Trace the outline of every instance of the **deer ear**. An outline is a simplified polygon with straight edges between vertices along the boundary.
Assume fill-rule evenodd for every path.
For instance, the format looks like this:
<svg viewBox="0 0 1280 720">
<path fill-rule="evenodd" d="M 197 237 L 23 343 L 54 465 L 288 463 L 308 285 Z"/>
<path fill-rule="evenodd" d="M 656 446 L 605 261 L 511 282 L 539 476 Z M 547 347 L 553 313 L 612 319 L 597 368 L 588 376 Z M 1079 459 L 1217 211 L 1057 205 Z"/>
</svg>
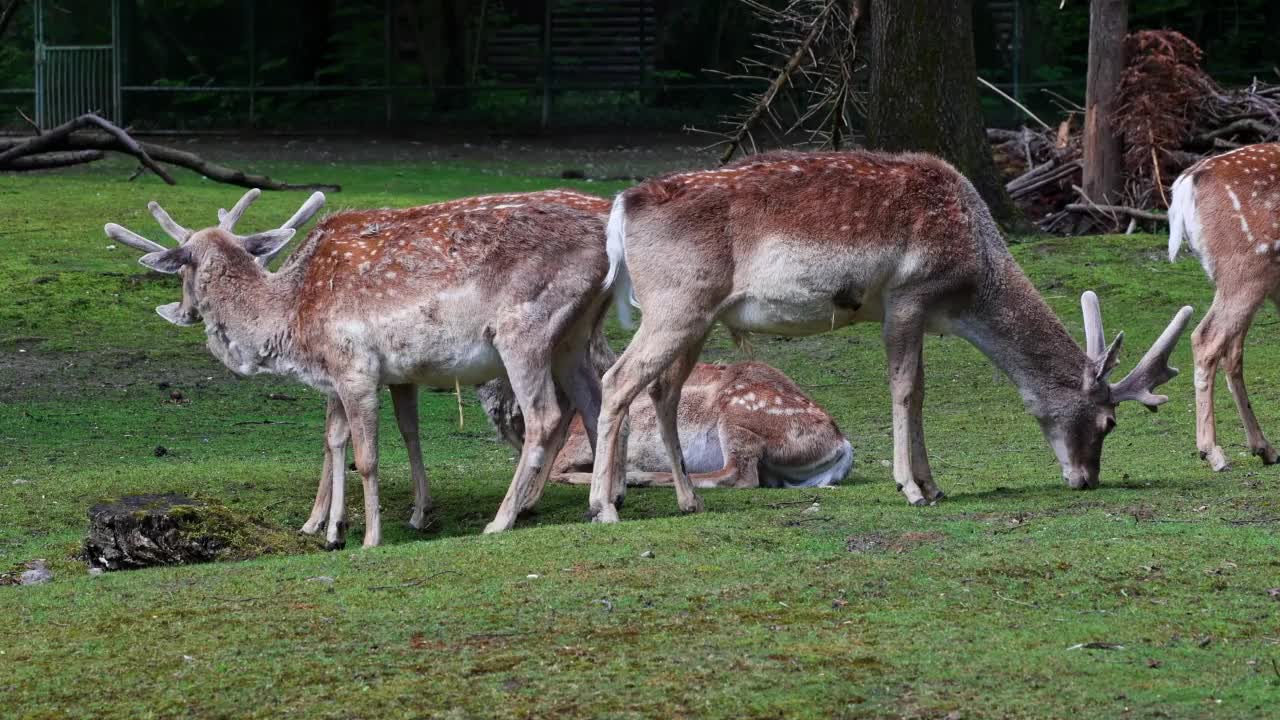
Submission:
<svg viewBox="0 0 1280 720">
<path fill-rule="evenodd" d="M 184 245 L 176 248 L 169 249 L 164 251 L 148 253 L 139 259 L 140 264 L 158 272 L 172 274 L 178 272 L 181 267 L 191 262 L 191 253 Z"/>
<path fill-rule="evenodd" d="M 294 228 L 279 228 L 243 237 L 242 241 L 247 251 L 255 257 L 274 255 L 290 241 L 296 232 Z"/>
<path fill-rule="evenodd" d="M 1103 382 L 1118 364 L 1120 352 L 1123 344 L 1124 332 L 1119 332 L 1102 357 L 1094 362 L 1093 372 L 1095 382 Z"/>
</svg>

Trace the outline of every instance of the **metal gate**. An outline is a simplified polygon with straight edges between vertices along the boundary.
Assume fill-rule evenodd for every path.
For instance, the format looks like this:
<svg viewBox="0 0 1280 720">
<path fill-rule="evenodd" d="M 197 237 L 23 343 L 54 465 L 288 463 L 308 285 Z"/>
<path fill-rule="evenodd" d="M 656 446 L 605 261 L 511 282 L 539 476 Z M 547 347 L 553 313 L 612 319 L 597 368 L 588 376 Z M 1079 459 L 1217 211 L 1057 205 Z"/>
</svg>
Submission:
<svg viewBox="0 0 1280 720">
<path fill-rule="evenodd" d="M 121 122 L 120 63 L 117 40 L 119 36 L 119 0 L 111 1 L 111 38 L 109 44 L 91 45 L 55 45 L 46 43 L 45 24 L 46 1 L 38 0 L 35 4 L 35 69 L 36 123 L 42 129 L 49 129 L 87 112 L 96 112 L 116 123 Z"/>
</svg>

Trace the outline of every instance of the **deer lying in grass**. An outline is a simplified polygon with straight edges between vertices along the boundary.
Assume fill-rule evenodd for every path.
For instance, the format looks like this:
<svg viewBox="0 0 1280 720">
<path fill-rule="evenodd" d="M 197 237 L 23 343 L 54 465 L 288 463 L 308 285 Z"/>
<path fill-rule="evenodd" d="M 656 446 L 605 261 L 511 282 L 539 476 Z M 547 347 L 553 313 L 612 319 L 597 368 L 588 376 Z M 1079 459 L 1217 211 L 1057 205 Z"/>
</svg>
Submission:
<svg viewBox="0 0 1280 720">
<path fill-rule="evenodd" d="M 620 300 L 632 295 L 644 312 L 639 331 L 605 377 L 589 509 L 597 521 L 617 522 L 616 501 L 622 496 L 626 443 L 623 422 L 636 395 L 649 387 L 681 509 L 690 513 L 703 507 L 681 464 L 682 446 L 675 430 L 680 393 L 713 323 L 719 320 L 736 331 L 810 335 L 857 322 L 882 322 L 893 404 L 894 478 L 909 502 L 921 506 L 944 496 L 933 480 L 923 436 L 923 333 L 948 332 L 964 336 L 1013 379 L 1058 458 L 1065 481 L 1074 489 L 1097 486 L 1102 444 L 1115 425 L 1115 406 L 1132 399 L 1154 408 L 1168 399 L 1150 392 L 1177 374 L 1166 362 L 1192 310 L 1184 307 L 1133 371 L 1117 384 L 1106 381 L 1117 362 L 1122 337 L 1105 347 L 1096 295 L 1083 294 L 1086 349 L 1081 350 L 1012 258 L 986 206 L 970 183 L 947 163 L 923 154 L 848 153 L 774 153 L 718 170 L 669 175 L 628 189 L 616 198 L 607 228 L 608 280 Z"/>
<path fill-rule="evenodd" d="M 109 237 L 145 252 L 141 264 L 161 272 L 184 273 L 184 301 L 156 309 L 175 324 L 204 323 L 211 352 L 236 374 L 274 373 L 291 376 L 334 397 L 327 420 L 329 463 L 333 473 L 326 547 L 341 547 L 345 523 L 343 451 L 349 434 L 365 494 L 365 547 L 380 543 L 377 467 L 377 392 L 380 385 L 478 383 L 506 373 L 526 413 L 527 438 L 512 484 L 487 532 L 510 529 L 518 512 L 532 505 L 565 436 L 575 407 L 588 414 L 598 403 L 598 382 L 585 357 L 588 339 L 602 317 L 607 298 L 599 289 L 607 264 L 599 239 L 603 229 L 598 215 L 558 204 L 535 201 L 502 202 L 483 197 L 410 209 L 336 213 L 322 220 L 278 273 L 269 273 L 258 260 L 278 253 L 294 234 L 293 226 L 240 237 L 231 230 L 257 193 L 251 190 L 215 227 L 193 232 L 176 224 L 155 202 L 149 206 L 165 231 L 180 243 L 168 249 L 112 223 L 104 227 Z"/>
<path fill-rule="evenodd" d="M 694 487 L 814 487 L 832 485 L 845 477 L 853 464 L 854 450 L 829 414 L 809 399 L 793 381 L 780 371 L 762 363 L 748 362 L 728 365 L 698 364 L 685 383 L 679 406 L 679 429 L 686 468 Z M 631 406 L 626 482 L 630 487 L 673 485 L 652 402 L 640 395 Z M 479 387 L 476 392 L 500 437 L 518 449 L 523 441 L 523 420 L 508 384 L 495 379 Z M 552 481 L 589 485 L 594 452 L 581 417 L 574 417 L 566 443 L 552 465 Z M 616 358 L 600 335 L 592 341 L 590 358 L 598 373 L 604 374 Z"/>
<path fill-rule="evenodd" d="M 1216 472 L 1229 469 L 1229 461 L 1217 442 L 1213 399 L 1215 379 L 1220 362 L 1245 430 L 1250 450 L 1268 465 L 1276 463 L 1280 457 L 1265 437 L 1252 408 L 1245 388 L 1243 364 L 1244 342 L 1255 313 L 1267 299 L 1280 304 L 1280 143 L 1249 146 L 1197 162 L 1174 182 L 1169 212 L 1170 229 L 1169 256 L 1172 263 L 1186 240 L 1216 287 L 1214 301 L 1192 334 L 1195 368 L 1197 447 L 1200 455 Z"/>
</svg>

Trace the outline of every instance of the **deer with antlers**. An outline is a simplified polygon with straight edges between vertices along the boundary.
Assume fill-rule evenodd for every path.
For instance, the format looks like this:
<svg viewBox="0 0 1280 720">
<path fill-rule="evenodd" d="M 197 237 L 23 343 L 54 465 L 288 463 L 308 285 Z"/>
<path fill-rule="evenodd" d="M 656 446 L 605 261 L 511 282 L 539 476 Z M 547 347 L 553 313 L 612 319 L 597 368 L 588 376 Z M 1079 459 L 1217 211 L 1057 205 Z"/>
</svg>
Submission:
<svg viewBox="0 0 1280 720">
<path fill-rule="evenodd" d="M 1175 261 L 1183 243 L 1188 243 L 1215 287 L 1214 301 L 1192 334 L 1196 404 L 1196 438 L 1199 454 L 1217 472 L 1231 466 L 1217 440 L 1213 397 L 1215 378 L 1221 364 L 1228 386 L 1245 429 L 1249 449 L 1267 465 L 1276 463 L 1280 456 L 1267 440 L 1251 407 L 1244 380 L 1244 342 L 1256 312 L 1267 299 L 1280 303 L 1280 143 L 1249 146 L 1200 161 L 1182 173 L 1174 183 L 1169 210 L 1170 233 L 1168 249 L 1171 262 Z"/>
<path fill-rule="evenodd" d="M 693 486 L 706 488 L 821 487 L 836 484 L 850 472 L 855 452 L 832 418 L 781 371 L 757 361 L 725 365 L 698 363 L 684 384 L 677 414 L 683 457 Z M 674 484 L 653 406 L 646 395 L 640 395 L 629 409 L 630 428 L 627 459 L 626 484 L 631 487 L 670 486 Z M 523 445 L 523 417 L 508 384 L 498 378 L 477 388 L 477 394 L 499 437 L 518 449 Z M 551 479 L 562 483 L 590 485 L 594 451 L 583 420 L 575 416 L 566 442 L 553 464 Z M 598 373 L 604 374 L 617 358 L 600 334 L 593 339 L 590 358 Z"/>
<path fill-rule="evenodd" d="M 1074 489 L 1097 486 L 1103 440 L 1115 428 L 1115 406 L 1134 399 L 1153 409 L 1168 399 L 1151 391 L 1177 374 L 1166 362 L 1192 311 L 1183 307 L 1133 372 L 1117 383 L 1106 380 L 1118 361 L 1122 335 L 1106 347 L 1097 299 L 1090 291 L 1083 295 L 1086 348 L 1082 351 L 1010 255 L 990 212 L 971 184 L 945 161 L 924 154 L 808 153 L 766 154 L 717 170 L 668 175 L 625 190 L 616 199 L 607 225 L 608 279 L 619 301 L 630 297 L 643 311 L 641 324 L 630 345 L 603 379 L 603 398 L 589 507 L 596 521 L 617 522 L 617 502 L 624 492 L 625 420 L 634 397 L 648 387 L 669 461 L 680 509 L 689 513 L 702 508 L 685 469 L 675 420 L 682 387 L 714 322 L 721 321 L 734 331 L 794 335 L 815 334 L 858 322 L 881 322 L 892 398 L 893 477 L 910 503 L 923 506 L 944 496 L 933 479 L 923 437 L 923 338 L 926 331 L 957 334 L 971 342 L 1012 378 L 1059 460 L 1064 480 Z"/>
<path fill-rule="evenodd" d="M 154 202 L 148 208 L 179 246 L 168 249 L 110 222 L 104 229 L 111 238 L 147 253 L 139 261 L 154 271 L 183 274 L 183 300 L 156 310 L 176 325 L 204 322 L 210 351 L 236 374 L 274 373 L 291 376 L 331 396 L 326 422 L 327 466 L 332 472 L 326 532 L 327 548 L 341 547 L 345 525 L 343 453 L 349 436 L 364 487 L 366 547 L 380 541 L 377 466 L 377 392 L 380 385 L 453 387 L 458 382 L 479 383 L 506 373 L 526 414 L 526 440 L 513 481 L 487 533 L 510 529 L 518 513 L 535 504 L 576 407 L 590 416 L 599 401 L 598 381 L 586 358 L 588 339 L 601 320 L 608 297 L 599 287 L 608 265 L 600 242 L 603 229 L 599 214 L 536 198 L 509 200 L 482 197 L 409 209 L 335 213 L 322 220 L 277 273 L 266 271 L 266 260 L 280 252 L 306 218 L 307 205 L 281 228 L 242 237 L 233 233 L 234 226 L 257 194 L 251 191 L 213 227 L 193 232 L 179 225 Z"/>
</svg>

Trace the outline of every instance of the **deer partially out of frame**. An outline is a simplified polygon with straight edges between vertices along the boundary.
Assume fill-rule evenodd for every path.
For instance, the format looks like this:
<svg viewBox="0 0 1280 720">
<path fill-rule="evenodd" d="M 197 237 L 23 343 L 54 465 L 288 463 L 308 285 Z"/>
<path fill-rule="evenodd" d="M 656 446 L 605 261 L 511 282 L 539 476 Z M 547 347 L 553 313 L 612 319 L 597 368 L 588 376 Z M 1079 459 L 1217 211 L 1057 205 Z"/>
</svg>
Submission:
<svg viewBox="0 0 1280 720">
<path fill-rule="evenodd" d="M 616 501 L 624 493 L 625 417 L 635 395 L 649 387 L 672 470 L 680 508 L 689 513 L 703 506 L 686 477 L 675 420 L 681 389 L 714 322 L 718 320 L 738 331 L 793 335 L 814 334 L 862 321 L 881 322 L 888 360 L 894 444 L 893 477 L 911 504 L 924 505 L 943 497 L 931 474 L 923 437 L 923 337 L 926 332 L 949 332 L 965 337 L 1013 379 L 1058 458 L 1065 481 L 1074 489 L 1097 486 L 1103 440 L 1115 425 L 1114 407 L 1124 400 L 1137 400 L 1153 409 L 1168 399 L 1150 392 L 1176 374 L 1166 362 L 1192 311 L 1184 307 L 1133 371 L 1117 384 L 1106 381 L 1116 364 L 1122 335 L 1106 347 L 1097 300 L 1091 291 L 1083 295 L 1086 349 L 1082 351 L 1012 258 L 986 206 L 970 183 L 947 163 L 925 154 L 846 153 L 775 153 L 718 170 L 669 175 L 626 190 L 617 197 L 608 223 L 609 282 L 620 299 L 633 293 L 644 317 L 630 345 L 603 379 L 603 402 L 589 508 L 598 522 L 617 522 Z"/>
<path fill-rule="evenodd" d="M 112 223 L 104 227 L 109 237 L 147 253 L 139 260 L 150 269 L 184 274 L 184 300 L 156 310 L 177 324 L 204 323 L 211 352 L 236 374 L 276 373 L 293 377 L 336 398 L 326 422 L 332 484 L 326 546 L 341 547 L 345 525 L 343 452 L 349 435 L 364 486 L 366 547 L 380 540 L 377 469 L 378 387 L 384 384 L 453 387 L 457 382 L 478 383 L 506 373 L 527 415 L 527 439 L 512 483 L 487 533 L 510 528 L 519 512 L 535 503 L 577 407 L 587 414 L 598 405 L 598 381 L 586 358 L 588 339 L 602 317 L 608 298 L 599 288 L 607 266 L 600 240 L 603 230 L 599 215 L 545 202 L 500 202 L 485 198 L 408 209 L 337 213 L 322 220 L 278 273 L 269 273 L 258 260 L 278 253 L 296 232 L 292 226 L 241 237 L 231 230 L 257 193 L 251 190 L 215 227 L 193 232 L 177 224 L 154 202 L 148 207 L 179 246 L 168 249 Z"/>
<path fill-rule="evenodd" d="M 756 361 L 726 365 L 698 363 L 684 385 L 678 412 L 681 446 L 689 477 L 695 487 L 817 487 L 835 484 L 846 476 L 854 461 L 854 450 L 831 417 L 781 371 Z M 631 406 L 626 481 L 629 486 L 668 486 L 674 483 L 652 402 L 640 395 Z M 500 437 L 518 449 L 523 444 L 523 418 L 507 383 L 495 379 L 479 387 L 476 392 Z M 574 418 L 566 443 L 552 465 L 552 481 L 589 485 L 594 452 L 582 418 Z M 592 340 L 591 361 L 601 375 L 617 360 L 600 335 Z"/>
<path fill-rule="evenodd" d="M 1244 342 L 1254 316 L 1265 301 L 1280 302 L 1280 143 L 1249 146 L 1197 162 L 1174 182 L 1169 212 L 1170 229 L 1169 256 L 1172 262 L 1186 240 L 1216 288 L 1212 304 L 1192 334 L 1195 371 L 1197 449 L 1215 472 L 1229 469 L 1229 461 L 1217 442 L 1213 398 L 1216 372 L 1221 362 L 1229 389 L 1246 430 L 1247 442 L 1252 452 L 1270 466 L 1280 458 L 1262 432 L 1247 395 L 1243 366 Z"/>
</svg>

